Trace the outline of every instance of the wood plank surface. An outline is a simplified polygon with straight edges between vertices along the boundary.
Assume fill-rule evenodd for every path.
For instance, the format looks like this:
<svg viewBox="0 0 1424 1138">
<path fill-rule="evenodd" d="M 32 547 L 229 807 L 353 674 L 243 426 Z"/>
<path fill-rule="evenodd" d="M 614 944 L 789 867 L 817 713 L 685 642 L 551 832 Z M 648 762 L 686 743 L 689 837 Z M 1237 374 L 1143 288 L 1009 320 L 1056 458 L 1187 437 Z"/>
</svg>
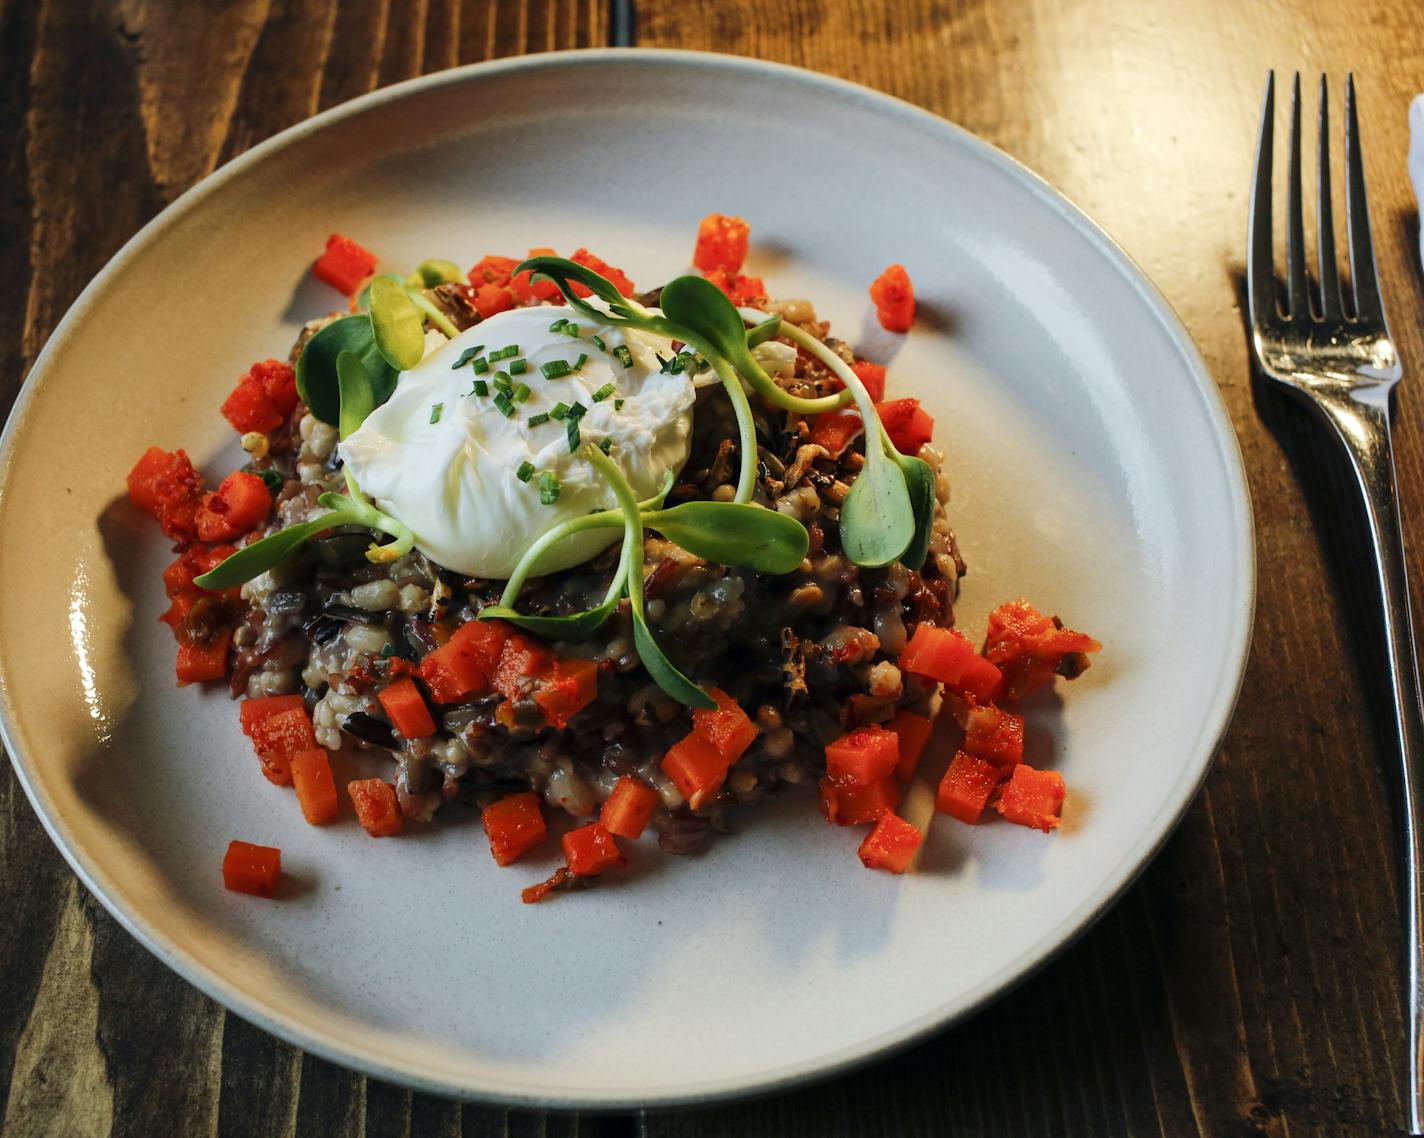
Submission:
<svg viewBox="0 0 1424 1138">
<path fill-rule="evenodd" d="M 1424 295 L 1416 216 L 1404 169 L 1407 100 L 1424 84 L 1424 24 L 1416 0 L 1202 1 L 858 0 L 404 0 L 0 0 L 0 410 L 8 408 L 42 344 L 82 286 L 141 224 L 199 177 L 285 126 L 379 85 L 482 58 L 621 42 L 733 52 L 807 66 L 865 83 L 945 115 L 1027 162 L 1090 212 L 1139 261 L 1183 317 L 1218 381 L 1240 439 L 1254 494 L 1260 580 L 1255 644 L 1239 710 L 1220 759 L 1185 822 L 1140 881 L 1083 940 L 1021 988 L 968 1022 L 880 1064 L 799 1091 L 704 1110 L 590 1118 L 451 1103 L 365 1079 L 279 1042 L 208 1001 L 139 947 L 78 885 L 41 829 L 7 764 L 0 775 L 0 1133 L 4 1135 L 389 1135 L 701 1138 L 713 1135 L 1384 1135 L 1399 1131 L 1403 1033 L 1391 773 L 1368 579 L 1360 562 L 1358 520 L 1343 509 L 1343 474 L 1294 408 L 1252 382 L 1241 315 L 1246 190 L 1266 69 L 1357 75 L 1382 283 L 1407 371 L 1424 384 Z M 1417 610 L 1424 610 L 1424 390 L 1403 386 L 1395 435 Z"/>
</svg>

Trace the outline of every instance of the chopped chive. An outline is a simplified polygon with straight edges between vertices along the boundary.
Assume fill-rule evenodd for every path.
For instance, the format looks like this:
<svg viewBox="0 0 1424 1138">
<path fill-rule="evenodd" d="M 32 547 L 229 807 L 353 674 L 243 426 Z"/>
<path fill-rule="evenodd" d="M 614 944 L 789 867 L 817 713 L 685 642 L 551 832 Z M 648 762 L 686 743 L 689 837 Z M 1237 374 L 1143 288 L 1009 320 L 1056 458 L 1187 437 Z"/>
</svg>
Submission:
<svg viewBox="0 0 1424 1138">
<path fill-rule="evenodd" d="M 519 345 L 511 344 L 489 354 L 489 361 L 495 362 L 516 357 L 519 353 Z"/>
<path fill-rule="evenodd" d="M 493 403 L 499 410 L 504 417 L 509 418 L 514 417 L 515 412 L 513 404 L 507 394 L 503 392 L 497 392 L 493 399 Z"/>
<path fill-rule="evenodd" d="M 482 397 L 488 396 L 490 390 L 487 381 L 480 379 L 476 379 L 473 384 L 472 394 Z"/>
<path fill-rule="evenodd" d="M 613 444 L 612 440 L 609 438 L 604 438 L 599 444 L 600 448 L 605 455 L 608 455 L 611 451 Z"/>
<path fill-rule="evenodd" d="M 511 377 L 507 372 L 501 370 L 496 372 L 493 378 L 494 386 L 498 389 L 507 391 L 511 389 L 513 385 Z"/>
<path fill-rule="evenodd" d="M 514 388 L 512 393 L 512 397 L 515 402 L 521 404 L 527 401 L 531 394 L 531 390 L 527 384 L 521 383 Z"/>
<path fill-rule="evenodd" d="M 592 398 L 594 402 L 601 402 L 613 395 L 616 389 L 614 383 L 610 382 L 605 384 L 592 394 Z"/>
<path fill-rule="evenodd" d="M 563 334 L 571 338 L 578 338 L 580 334 L 580 329 L 578 324 L 570 321 L 566 323 L 561 330 Z"/>
<path fill-rule="evenodd" d="M 528 365 L 526 359 L 520 358 L 511 361 L 509 365 L 508 370 L 511 375 L 519 375 L 525 373 Z"/>
<path fill-rule="evenodd" d="M 566 423 L 566 434 L 570 453 L 572 454 L 578 451 L 581 441 L 581 435 L 578 418 L 570 417 Z"/>
<path fill-rule="evenodd" d="M 430 413 L 429 424 L 435 424 L 439 422 L 443 412 L 444 405 L 442 401 L 433 405 Z"/>
<path fill-rule="evenodd" d="M 516 477 L 523 483 L 527 483 L 530 479 L 535 471 L 534 465 L 526 460 L 521 463 L 516 472 Z"/>
<path fill-rule="evenodd" d="M 562 420 L 568 415 L 570 408 L 568 404 L 560 401 L 549 411 L 549 417 L 555 420 Z"/>
<path fill-rule="evenodd" d="M 625 345 L 620 345 L 613 349 L 613 354 L 620 362 L 625 369 L 633 367 L 633 360 L 631 350 Z"/>
<path fill-rule="evenodd" d="M 581 353 L 573 366 L 574 371 L 581 370 L 588 361 L 588 355 L 585 353 Z"/>
<path fill-rule="evenodd" d="M 568 417 L 575 420 L 579 419 L 586 415 L 588 410 L 582 403 L 576 401 L 568 410 Z"/>
<path fill-rule="evenodd" d="M 528 427 L 532 428 L 544 424 L 550 420 L 550 414 L 546 412 L 541 412 L 528 418 L 527 423 Z"/>
<path fill-rule="evenodd" d="M 553 379 L 565 377 L 571 374 L 571 369 L 567 361 L 560 359 L 554 359 L 540 365 L 540 369 L 545 379 Z"/>
<path fill-rule="evenodd" d="M 591 336 L 591 340 L 600 351 L 607 351 L 606 342 L 598 335 L 596 334 Z"/>
<path fill-rule="evenodd" d="M 560 318 L 549 325 L 548 331 L 553 332 L 560 332 L 568 323 L 567 318 Z"/>
<path fill-rule="evenodd" d="M 625 403 L 625 398 L 618 398 L 614 400 L 614 406 L 615 410 L 621 410 Z"/>
<path fill-rule="evenodd" d="M 486 374 L 490 369 L 489 363 L 485 357 L 477 357 L 472 364 L 473 369 L 476 374 Z"/>
<path fill-rule="evenodd" d="M 557 501 L 561 490 L 561 485 L 557 475 L 550 471 L 546 471 L 540 475 L 538 484 L 541 504 L 552 505 Z"/>
<path fill-rule="evenodd" d="M 452 366 L 452 370 L 456 370 L 464 366 L 481 353 L 484 349 L 484 345 L 477 345 L 463 351 Z"/>
</svg>

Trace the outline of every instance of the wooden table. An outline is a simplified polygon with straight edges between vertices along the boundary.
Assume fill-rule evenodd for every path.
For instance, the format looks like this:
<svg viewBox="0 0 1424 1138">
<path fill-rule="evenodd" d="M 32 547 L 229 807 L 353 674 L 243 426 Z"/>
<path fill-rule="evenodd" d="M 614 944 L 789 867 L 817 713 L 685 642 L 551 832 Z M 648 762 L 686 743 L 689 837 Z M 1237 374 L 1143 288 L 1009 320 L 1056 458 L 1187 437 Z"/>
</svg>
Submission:
<svg viewBox="0 0 1424 1138">
<path fill-rule="evenodd" d="M 1112 232 L 1167 294 L 1206 355 L 1239 433 L 1255 500 L 1260 579 L 1255 646 L 1234 726 L 1204 790 L 1174 837 L 1136 886 L 1087 936 L 1034 979 L 970 1021 L 880 1065 L 794 1093 L 704 1111 L 626 1116 L 538 1115 L 417 1096 L 305 1056 L 222 1011 L 141 949 L 80 887 L 44 834 L 6 765 L 0 780 L 0 1109 L 5 1138 L 34 1135 L 752 1135 L 1364 1135 L 1396 1132 L 1404 1054 L 1391 780 L 1367 578 L 1360 572 L 1358 521 L 1332 504 L 1344 483 L 1296 409 L 1252 385 L 1241 315 L 1247 183 L 1266 68 L 1357 75 L 1383 286 L 1408 374 L 1424 385 L 1424 295 L 1417 250 L 1418 222 L 1405 174 L 1407 98 L 1424 86 L 1424 20 L 1415 0 L 1281 2 L 1057 0 L 799 0 L 583 2 L 252 0 L 0 0 L 0 281 L 0 400 L 7 409 L 35 356 L 78 291 L 140 225 L 197 179 L 271 133 L 372 87 L 461 63 L 526 52 L 632 42 L 745 53 L 833 72 L 926 106 L 980 134 L 1043 173 Z M 1418 612 L 1424 604 L 1424 387 L 1404 386 L 1396 437 Z"/>
</svg>

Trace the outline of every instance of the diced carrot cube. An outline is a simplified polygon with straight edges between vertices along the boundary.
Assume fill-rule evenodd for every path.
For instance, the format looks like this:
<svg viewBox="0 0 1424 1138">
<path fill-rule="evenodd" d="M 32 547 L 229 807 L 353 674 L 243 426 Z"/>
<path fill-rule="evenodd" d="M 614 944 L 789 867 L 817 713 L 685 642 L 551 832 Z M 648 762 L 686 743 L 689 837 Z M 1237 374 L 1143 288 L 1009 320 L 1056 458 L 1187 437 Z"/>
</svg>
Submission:
<svg viewBox="0 0 1424 1138">
<path fill-rule="evenodd" d="M 373 837 L 397 836 L 403 831 L 403 816 L 395 789 L 392 785 L 378 778 L 348 782 L 347 789 L 360 825 Z"/>
<path fill-rule="evenodd" d="M 623 858 L 612 835 L 601 823 L 595 822 L 564 834 L 561 844 L 569 870 L 577 876 L 594 876 L 623 863 Z"/>
<path fill-rule="evenodd" d="M 438 704 L 456 703 L 487 688 L 488 678 L 479 656 L 467 638 L 461 638 L 458 632 L 442 646 L 430 652 L 421 660 L 418 671 L 434 702 Z"/>
<path fill-rule="evenodd" d="M 850 366 L 852 370 L 866 388 L 873 402 L 879 404 L 884 398 L 887 370 L 885 366 L 866 360 L 857 360 Z"/>
<path fill-rule="evenodd" d="M 1024 721 L 1022 716 L 1002 710 L 992 705 L 986 706 L 973 705 L 968 709 L 965 722 L 966 737 L 962 748 L 969 753 L 1002 765 L 1012 765 L 1023 761 Z"/>
<path fill-rule="evenodd" d="M 916 455 L 924 444 L 932 440 L 934 425 L 934 419 L 923 410 L 918 399 L 906 398 L 877 404 L 876 409 L 886 432 L 894 446 L 902 453 L 912 456 Z"/>
<path fill-rule="evenodd" d="M 514 700 L 531 691 L 541 681 L 551 674 L 554 656 L 549 650 L 531 638 L 516 632 L 511 632 L 505 641 L 498 662 L 491 676 L 491 685 L 507 699 Z"/>
<path fill-rule="evenodd" d="M 267 751 L 258 755 L 263 775 L 274 785 L 287 786 L 292 786 L 291 757 L 289 753 Z"/>
<path fill-rule="evenodd" d="M 972 644 L 957 631 L 920 623 L 900 656 L 900 665 L 904 670 L 939 681 L 982 704 L 990 703 L 997 695 L 1002 683 L 1002 676 L 997 668 L 978 654 Z"/>
<path fill-rule="evenodd" d="M 521 305 L 527 305 L 542 301 L 554 300 L 560 296 L 559 288 L 551 281 L 544 278 L 533 281 L 533 270 L 526 270 L 512 276 L 508 284 L 511 293 Z M 529 258 L 556 255 L 552 248 L 531 248 L 528 252 Z"/>
<path fill-rule="evenodd" d="M 472 655 L 487 676 L 493 676 L 499 664 L 503 648 L 511 632 L 511 627 L 504 622 L 493 620 L 472 620 L 460 626 L 450 638 L 450 642 L 459 642 Z"/>
<path fill-rule="evenodd" d="M 892 775 L 865 786 L 842 784 L 828 776 L 820 779 L 821 809 L 826 821 L 839 825 L 857 825 L 876 821 L 884 812 L 893 810 L 898 804 L 901 788 Z"/>
<path fill-rule="evenodd" d="M 1102 645 L 1090 636 L 1065 628 L 1058 617 L 1046 617 L 1024 599 L 998 606 L 989 616 L 984 656 L 1001 669 L 1004 675 L 1004 699 L 1015 702 L 1029 692 L 1052 681 L 1056 674 L 1075 679 L 1089 664 L 1088 655 L 1101 649 Z"/>
<path fill-rule="evenodd" d="M 1064 781 L 1060 773 L 1053 771 L 1039 771 L 1020 763 L 1012 768 L 1012 774 L 995 807 L 1008 821 L 1049 833 L 1060 824 L 1060 812 L 1066 793 Z"/>
<path fill-rule="evenodd" d="M 895 773 L 900 782 L 907 781 L 912 777 L 933 729 L 933 721 L 927 717 L 903 709 L 897 711 L 885 727 L 897 735 L 899 742 L 899 759 Z"/>
<path fill-rule="evenodd" d="M 669 749 L 661 761 L 661 769 L 670 778 L 694 811 L 721 786 L 731 765 L 714 744 L 694 731 Z"/>
<path fill-rule="evenodd" d="M 712 213 L 700 222 L 693 257 L 694 266 L 704 272 L 719 270 L 728 274 L 738 274 L 748 252 L 750 226 L 743 218 Z"/>
<path fill-rule="evenodd" d="M 601 809 L 599 820 L 609 832 L 617 836 L 635 840 L 641 836 L 659 801 L 658 793 L 646 784 L 628 775 L 620 777 L 613 790 Z"/>
<path fill-rule="evenodd" d="M 834 458 L 838 458 L 856 437 L 863 433 L 863 423 L 860 415 L 852 411 L 824 412 L 815 416 L 811 426 L 810 442 L 823 448 Z"/>
<path fill-rule="evenodd" d="M 893 774 L 899 762 L 899 740 L 896 734 L 877 725 L 869 725 L 857 729 L 826 745 L 825 750 L 827 774 L 838 786 L 862 788 L 878 782 Z"/>
<path fill-rule="evenodd" d="M 130 501 L 159 521 L 165 535 L 176 541 L 189 541 L 197 536 L 195 516 L 202 493 L 202 480 L 184 451 L 166 452 L 157 447 L 150 447 L 126 477 Z"/>
<path fill-rule="evenodd" d="M 307 822 L 312 825 L 319 825 L 335 820 L 339 813 L 339 806 L 334 778 L 326 750 L 313 748 L 291 754 L 291 776 L 300 807 Z"/>
<path fill-rule="evenodd" d="M 280 877 L 281 857 L 280 849 L 232 840 L 226 852 L 222 866 L 224 886 L 229 890 L 269 898 L 273 897 Z"/>
<path fill-rule="evenodd" d="M 494 859 L 499 866 L 508 865 L 542 842 L 547 832 L 539 795 L 531 791 L 508 795 L 483 809 L 482 820 Z"/>
<path fill-rule="evenodd" d="M 203 643 L 181 642 L 177 649 L 176 673 L 179 686 L 185 686 L 191 683 L 221 679 L 226 675 L 229 649 L 234 630 L 230 627 L 219 630 L 211 639 Z"/>
<path fill-rule="evenodd" d="M 469 270 L 468 279 L 471 286 L 477 289 L 484 285 L 490 284 L 502 287 L 507 286 L 519 262 L 514 259 L 495 255 L 487 255 Z"/>
<path fill-rule="evenodd" d="M 584 248 L 580 248 L 573 253 L 570 259 L 576 263 L 592 270 L 605 278 L 625 297 L 631 297 L 636 290 L 633 283 L 622 270 L 610 265 Z M 583 297 L 590 295 L 592 291 L 583 285 L 574 282 L 573 288 L 576 295 Z"/>
<path fill-rule="evenodd" d="M 478 287 L 473 291 L 472 302 L 478 314 L 485 319 L 515 307 L 515 298 L 508 287 L 494 284 L 486 284 Z"/>
<path fill-rule="evenodd" d="M 228 541 L 253 529 L 266 518 L 272 507 L 272 495 L 261 476 L 237 470 L 226 477 L 215 492 L 205 495 L 196 515 L 197 532 L 201 540 L 213 542 Z"/>
<path fill-rule="evenodd" d="M 863 841 L 858 851 L 861 861 L 867 868 L 882 869 L 895 874 L 901 874 L 908 866 L 923 839 L 920 830 L 891 811 L 886 811 L 880 815 L 873 828 Z"/>
<path fill-rule="evenodd" d="M 376 257 L 355 242 L 341 234 L 332 234 L 328 239 L 323 253 L 313 265 L 313 273 L 320 280 L 347 295 L 354 294 L 362 283 L 375 269 Z"/>
<path fill-rule="evenodd" d="M 718 710 L 695 708 L 692 713 L 693 730 L 715 747 L 729 766 L 736 762 L 756 738 L 758 731 L 739 704 L 727 692 L 713 687 L 709 693 L 718 705 Z"/>
<path fill-rule="evenodd" d="M 594 701 L 597 696 L 598 664 L 591 660 L 567 658 L 555 658 L 552 667 L 552 676 L 535 690 L 534 699 L 554 727 L 562 729 L 575 714 Z"/>
<path fill-rule="evenodd" d="M 239 705 L 239 715 L 243 733 L 251 737 L 256 725 L 278 714 L 302 708 L 304 716 L 304 698 L 298 694 L 291 694 L 243 699 Z"/>
<path fill-rule="evenodd" d="M 250 383 L 245 375 L 221 405 L 221 413 L 239 433 L 255 432 L 269 433 L 281 425 L 283 417 L 260 383 Z"/>
<path fill-rule="evenodd" d="M 1004 768 L 960 750 L 952 760 L 937 789 L 936 809 L 968 824 L 977 823 L 988 800 L 1002 777 Z"/>
<path fill-rule="evenodd" d="M 265 752 L 291 754 L 316 748 L 317 744 L 312 721 L 304 706 L 294 706 L 286 710 L 279 711 L 252 722 L 249 735 L 253 742 L 254 749 L 259 755 Z"/>
<path fill-rule="evenodd" d="M 406 739 L 424 738 L 435 733 L 436 725 L 418 688 L 409 676 L 403 676 L 378 692 L 378 698 L 390 721 Z"/>
<path fill-rule="evenodd" d="M 903 265 L 893 263 L 870 286 L 869 292 L 876 309 L 878 319 L 882 327 L 889 331 L 902 333 L 909 331 L 913 323 L 915 312 L 915 302 L 913 285 Z"/>
<path fill-rule="evenodd" d="M 762 278 L 739 275 L 730 275 L 719 268 L 703 273 L 705 278 L 726 294 L 733 303 L 739 306 L 753 306 L 766 299 L 767 290 Z"/>
</svg>

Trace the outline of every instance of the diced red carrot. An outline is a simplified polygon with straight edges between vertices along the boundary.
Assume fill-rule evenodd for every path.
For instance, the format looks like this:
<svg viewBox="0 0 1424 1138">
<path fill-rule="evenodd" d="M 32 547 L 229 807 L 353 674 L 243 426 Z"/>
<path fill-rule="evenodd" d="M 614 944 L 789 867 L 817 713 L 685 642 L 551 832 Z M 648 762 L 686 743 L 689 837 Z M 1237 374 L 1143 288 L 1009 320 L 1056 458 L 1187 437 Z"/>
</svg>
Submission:
<svg viewBox="0 0 1424 1138">
<path fill-rule="evenodd" d="M 547 279 L 533 280 L 533 270 L 526 270 L 512 276 L 508 284 L 509 289 L 519 304 L 525 305 L 554 300 L 561 295 L 557 286 Z M 530 258 L 538 256 L 553 256 L 556 252 L 550 248 L 532 248 L 527 252 Z"/>
<path fill-rule="evenodd" d="M 295 408 L 299 399 L 296 383 L 295 369 L 288 363 L 273 358 L 252 365 L 245 377 L 259 383 L 270 400 L 285 419 Z"/>
<path fill-rule="evenodd" d="M 659 797 L 655 790 L 639 780 L 627 775 L 622 775 L 601 810 L 599 820 L 610 833 L 620 837 L 636 839 L 641 836 L 657 805 Z"/>
<path fill-rule="evenodd" d="M 756 306 L 766 299 L 768 294 L 762 278 L 739 275 L 730 275 L 719 268 L 703 273 L 705 278 L 714 284 L 730 298 L 734 304 L 741 306 Z"/>
<path fill-rule="evenodd" d="M 852 370 L 865 386 L 873 402 L 878 403 L 883 400 L 886 382 L 886 367 L 882 365 L 866 360 L 856 360 L 851 366 Z"/>
<path fill-rule="evenodd" d="M 876 821 L 884 812 L 892 810 L 898 805 L 901 789 L 892 775 L 866 786 L 843 785 L 828 776 L 820 779 L 821 810 L 827 821 L 839 825 L 857 825 Z"/>
<path fill-rule="evenodd" d="M 905 398 L 886 402 L 878 403 L 876 409 L 887 434 L 897 450 L 908 456 L 915 456 L 924 444 L 932 440 L 934 421 L 921 407 L 918 399 Z"/>
<path fill-rule="evenodd" d="M 240 590 L 204 590 L 195 584 L 195 578 L 209 571 L 237 550 L 230 544 L 212 545 L 194 544 L 187 547 L 174 562 L 165 568 L 163 575 L 166 591 L 170 597 L 193 589 L 203 594 L 224 596 L 231 595 L 235 598 Z"/>
<path fill-rule="evenodd" d="M 594 876 L 623 863 L 623 858 L 612 835 L 601 823 L 595 822 L 564 834 L 561 843 L 568 869 L 577 876 Z"/>
<path fill-rule="evenodd" d="M 247 472 L 235 471 L 226 477 L 215 492 L 205 495 L 196 515 L 197 532 L 201 540 L 213 542 L 229 541 L 253 529 L 266 518 L 272 507 L 272 495 L 262 477 Z"/>
<path fill-rule="evenodd" d="M 436 725 L 420 692 L 413 680 L 408 676 L 403 676 L 379 691 L 378 698 L 392 724 L 407 739 L 417 739 L 426 737 L 435 733 Z"/>
<path fill-rule="evenodd" d="M 1004 672 L 1004 699 L 1015 702 L 1029 692 L 1051 682 L 1056 674 L 1072 680 L 1089 666 L 1088 654 L 1101 650 L 1101 644 L 1090 636 L 1065 628 L 1058 617 L 1046 617 L 1024 599 L 1000 605 L 989 616 L 984 655 Z"/>
<path fill-rule="evenodd" d="M 968 824 L 977 823 L 985 806 L 1003 774 L 1004 768 L 960 750 L 952 760 L 937 789 L 936 809 Z"/>
<path fill-rule="evenodd" d="M 509 794 L 483 809 L 482 820 L 494 859 L 499 866 L 510 864 L 543 841 L 547 832 L 539 795 L 531 791 Z"/>
<path fill-rule="evenodd" d="M 870 296 L 876 308 L 879 323 L 888 331 L 903 333 L 909 331 L 913 323 L 915 312 L 915 302 L 913 285 L 903 265 L 893 264 L 883 271 L 870 287 Z"/>
<path fill-rule="evenodd" d="M 861 861 L 867 868 L 880 869 L 896 874 L 904 873 L 924 837 L 920 830 L 891 811 L 886 811 L 880 815 L 873 828 L 863 841 L 858 851 Z"/>
<path fill-rule="evenodd" d="M 126 477 L 130 500 L 158 521 L 165 535 L 176 541 L 188 541 L 197 537 L 196 514 L 203 490 L 202 480 L 184 451 L 166 452 L 157 447 L 150 447 Z"/>
<path fill-rule="evenodd" d="M 491 685 L 508 700 L 514 700 L 531 691 L 538 683 L 551 674 L 554 656 L 548 649 L 531 638 L 519 632 L 510 632 L 504 642 L 498 662 L 491 675 Z"/>
<path fill-rule="evenodd" d="M 472 620 L 460 626 L 450 638 L 450 642 L 460 642 L 472 655 L 487 676 L 493 676 L 499 664 L 504 646 L 511 632 L 511 626 L 502 621 L 488 620 Z"/>
<path fill-rule="evenodd" d="M 914 674 L 940 681 L 959 693 L 972 697 L 976 702 L 987 704 L 995 699 L 1002 684 L 1002 677 L 997 668 L 975 652 L 973 644 L 957 631 L 920 623 L 900 657 L 900 667 Z"/>
<path fill-rule="evenodd" d="M 253 721 L 249 733 L 256 753 L 273 752 L 291 755 L 301 751 L 314 749 L 317 745 L 312 721 L 304 706 L 294 706 L 286 710 L 276 712 Z"/>
<path fill-rule="evenodd" d="M 694 266 L 705 273 L 717 270 L 734 275 L 740 271 L 748 250 L 750 226 L 743 218 L 711 213 L 700 222 L 693 257 Z"/>
<path fill-rule="evenodd" d="M 221 405 L 221 413 L 239 433 L 255 432 L 269 433 L 281 425 L 283 417 L 260 384 L 248 382 L 245 375 Z"/>
<path fill-rule="evenodd" d="M 895 773 L 899 759 L 899 740 L 896 734 L 877 725 L 868 725 L 857 729 L 825 746 L 827 776 L 840 788 L 863 788 L 879 782 Z"/>
<path fill-rule="evenodd" d="M 837 411 L 817 414 L 812 421 L 809 442 L 824 448 L 834 458 L 838 458 L 856 437 L 863 433 L 863 423 L 860 415 L 852 411 Z"/>
<path fill-rule="evenodd" d="M 446 704 L 458 702 L 487 688 L 489 679 L 474 645 L 458 631 L 442 646 L 430 652 L 420 661 L 418 672 L 435 704 Z"/>
<path fill-rule="evenodd" d="M 521 891 L 521 900 L 527 904 L 538 903 L 551 894 L 565 887 L 574 881 L 575 877 L 567 866 L 561 866 L 548 879 L 535 885 L 527 887 Z"/>
<path fill-rule="evenodd" d="M 305 820 L 312 825 L 320 825 L 335 820 L 340 812 L 335 783 L 327 752 L 320 747 L 294 752 L 290 759 L 292 782 Z"/>
<path fill-rule="evenodd" d="M 277 752 L 263 752 L 258 756 L 263 776 L 275 785 L 284 786 L 292 786 L 291 755 L 287 753 Z"/>
<path fill-rule="evenodd" d="M 757 737 L 758 731 L 739 704 L 727 692 L 714 687 L 708 693 L 718 705 L 717 710 L 695 708 L 692 713 L 693 731 L 713 745 L 729 767 L 738 760 Z"/>
<path fill-rule="evenodd" d="M 610 265 L 584 248 L 580 248 L 573 253 L 570 259 L 576 263 L 592 270 L 605 278 L 625 297 L 630 297 L 635 293 L 636 289 L 633 283 L 622 270 Z M 581 284 L 573 283 L 573 289 L 576 295 L 583 297 L 591 295 L 591 290 Z"/>
<path fill-rule="evenodd" d="M 226 675 L 228 654 L 234 630 L 229 627 L 218 631 L 206 642 L 180 642 L 177 649 L 176 671 L 178 686 L 185 686 L 191 683 L 221 679 Z"/>
<path fill-rule="evenodd" d="M 519 262 L 514 259 L 495 255 L 487 255 L 468 272 L 469 285 L 477 289 L 485 285 L 507 286 Z"/>
<path fill-rule="evenodd" d="M 966 735 L 962 749 L 973 755 L 987 759 L 1000 765 L 1011 765 L 1023 762 L 1024 722 L 1023 717 L 991 705 L 987 706 L 974 705 L 969 708 L 965 721 Z"/>
<path fill-rule="evenodd" d="M 597 698 L 598 664 L 592 660 L 565 658 L 554 658 L 551 676 L 534 691 L 534 700 L 554 727 L 562 729 L 574 715 Z"/>
<path fill-rule="evenodd" d="M 304 709 L 304 698 L 298 694 L 288 694 L 243 699 L 239 705 L 239 716 L 243 733 L 251 737 L 256 725 L 278 714 L 298 709 Z"/>
<path fill-rule="evenodd" d="M 191 638 L 185 636 L 185 628 L 191 612 L 204 595 L 198 588 L 190 588 L 174 593 L 170 593 L 171 603 L 169 607 L 158 619 L 168 625 L 180 643 Z"/>
<path fill-rule="evenodd" d="M 485 319 L 515 307 L 515 297 L 507 286 L 493 284 L 485 284 L 474 289 L 471 300 L 478 314 Z"/>
<path fill-rule="evenodd" d="M 313 273 L 317 278 L 346 295 L 354 294 L 366 278 L 374 272 L 377 258 L 355 242 L 341 234 L 332 234 L 328 239 L 323 253 L 313 265 Z"/>
<path fill-rule="evenodd" d="M 229 845 L 222 863 L 223 885 L 229 890 L 269 898 L 273 897 L 280 877 L 281 857 L 280 849 L 234 840 Z"/>
<path fill-rule="evenodd" d="M 884 727 L 897 735 L 899 742 L 899 759 L 895 772 L 897 778 L 903 783 L 912 777 L 933 730 L 933 720 L 901 708 Z"/>
<path fill-rule="evenodd" d="M 1060 824 L 1061 807 L 1066 794 L 1064 781 L 1060 773 L 1053 771 L 1039 771 L 1020 763 L 1012 768 L 1012 774 L 995 807 L 1008 821 L 1049 833 Z"/>
<path fill-rule="evenodd" d="M 694 730 L 667 751 L 660 764 L 662 770 L 670 778 L 694 811 L 722 785 L 731 764 L 714 745 Z"/>
<path fill-rule="evenodd" d="M 347 787 L 358 821 L 368 834 L 374 837 L 398 836 L 403 831 L 403 816 L 395 789 L 392 785 L 378 778 L 348 782 Z"/>
</svg>

